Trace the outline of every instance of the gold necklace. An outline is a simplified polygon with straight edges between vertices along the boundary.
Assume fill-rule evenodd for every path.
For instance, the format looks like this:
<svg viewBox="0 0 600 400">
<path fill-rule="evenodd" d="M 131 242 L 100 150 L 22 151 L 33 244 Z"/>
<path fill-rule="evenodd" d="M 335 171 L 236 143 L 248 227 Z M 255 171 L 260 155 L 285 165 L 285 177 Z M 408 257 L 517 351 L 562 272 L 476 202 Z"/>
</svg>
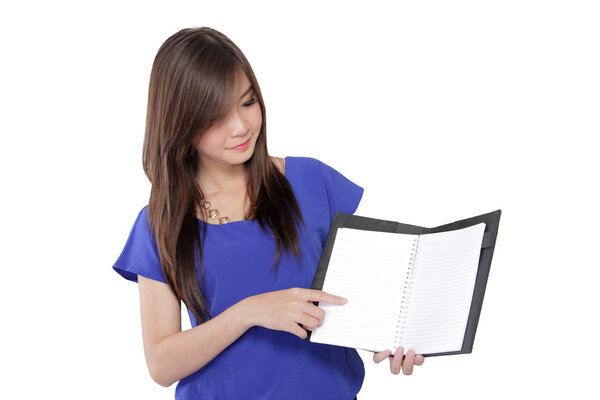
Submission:
<svg viewBox="0 0 600 400">
<path fill-rule="evenodd" d="M 221 217 L 219 216 L 219 212 L 217 209 L 213 209 L 211 205 L 208 201 L 202 200 L 201 201 L 201 206 L 207 210 L 208 210 L 208 217 L 211 219 L 220 221 L 219 222 L 219 224 L 225 224 L 230 222 L 229 218 L 225 216 Z"/>
<path fill-rule="evenodd" d="M 213 209 L 209 201 L 201 200 L 201 206 L 207 210 L 208 212 L 208 217 L 211 219 L 218 220 L 220 225 L 221 224 L 225 224 L 230 222 L 229 218 L 225 216 L 221 217 L 220 218 L 219 212 L 217 209 Z M 256 205 L 252 208 L 256 211 Z M 242 220 L 246 220 L 245 216 Z"/>
</svg>

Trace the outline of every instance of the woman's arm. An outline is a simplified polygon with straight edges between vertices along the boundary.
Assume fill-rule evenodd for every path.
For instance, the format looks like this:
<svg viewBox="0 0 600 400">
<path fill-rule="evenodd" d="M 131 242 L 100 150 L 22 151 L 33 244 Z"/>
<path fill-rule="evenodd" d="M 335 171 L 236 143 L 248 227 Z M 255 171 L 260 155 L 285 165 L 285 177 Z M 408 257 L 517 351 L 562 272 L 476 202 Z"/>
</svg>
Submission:
<svg viewBox="0 0 600 400">
<path fill-rule="evenodd" d="M 147 364 L 152 379 L 162 386 L 168 387 L 177 381 L 197 371 L 207 364 L 227 347 L 242 335 L 250 326 L 248 321 L 240 311 L 240 302 L 234 305 L 215 317 L 189 330 L 181 331 L 181 315 L 180 302 L 167 284 L 138 275 L 144 351 Z"/>
<path fill-rule="evenodd" d="M 169 386 L 175 382 L 201 369 L 250 328 L 256 325 L 269 329 L 289 332 L 304 340 L 307 336 L 307 330 L 313 330 L 323 322 L 325 311 L 311 302 L 316 301 L 342 305 L 347 301 L 340 297 L 317 290 L 298 288 L 293 288 L 265 293 L 249 297 L 235 304 L 217 316 L 191 329 L 182 332 L 180 302 L 167 284 L 138 275 L 144 349 L 146 360 L 151 377 L 162 386 Z"/>
</svg>

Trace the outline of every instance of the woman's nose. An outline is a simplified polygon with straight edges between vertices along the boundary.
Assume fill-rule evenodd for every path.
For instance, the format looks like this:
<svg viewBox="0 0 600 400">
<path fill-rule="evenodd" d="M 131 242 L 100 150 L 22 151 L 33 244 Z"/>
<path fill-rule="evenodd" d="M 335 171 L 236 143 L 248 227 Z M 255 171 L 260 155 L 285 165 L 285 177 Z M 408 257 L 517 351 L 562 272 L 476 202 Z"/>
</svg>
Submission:
<svg viewBox="0 0 600 400">
<path fill-rule="evenodd" d="M 249 130 L 249 126 L 248 122 L 241 113 L 237 112 L 233 112 L 230 118 L 230 132 L 231 136 L 245 136 Z"/>
</svg>

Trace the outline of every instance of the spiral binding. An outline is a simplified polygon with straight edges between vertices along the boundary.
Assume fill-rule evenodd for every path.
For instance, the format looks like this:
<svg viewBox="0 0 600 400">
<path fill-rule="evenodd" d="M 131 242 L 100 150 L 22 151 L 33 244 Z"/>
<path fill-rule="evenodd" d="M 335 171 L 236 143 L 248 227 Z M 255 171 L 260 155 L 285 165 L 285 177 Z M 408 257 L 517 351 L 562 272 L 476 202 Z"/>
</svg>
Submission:
<svg viewBox="0 0 600 400">
<path fill-rule="evenodd" d="M 395 334 L 394 345 L 394 349 L 398 347 L 402 342 L 404 338 L 404 334 L 407 320 L 408 308 L 412 293 L 414 278 L 416 267 L 416 261 L 419 243 L 419 235 L 413 241 L 409 263 L 408 272 L 407 272 L 403 289 L 403 294 L 401 302 L 401 307 Z"/>
</svg>

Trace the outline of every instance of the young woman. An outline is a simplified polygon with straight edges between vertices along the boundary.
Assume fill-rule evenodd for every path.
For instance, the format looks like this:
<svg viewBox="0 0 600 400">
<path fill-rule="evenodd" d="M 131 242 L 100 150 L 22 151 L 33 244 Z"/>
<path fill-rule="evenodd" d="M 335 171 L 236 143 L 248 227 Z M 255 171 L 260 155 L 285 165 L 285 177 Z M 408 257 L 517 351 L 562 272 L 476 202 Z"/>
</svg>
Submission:
<svg viewBox="0 0 600 400">
<path fill-rule="evenodd" d="M 346 299 L 310 288 L 334 212 L 354 213 L 364 190 L 319 160 L 301 157 L 272 158 L 267 152 L 265 108 L 257 80 L 245 56 L 227 37 L 211 28 L 184 29 L 168 39 L 158 51 L 151 74 L 143 160 L 144 170 L 152 184 L 149 205 L 139 213 L 123 251 L 113 268 L 125 278 L 139 283 L 144 352 L 151 377 L 165 387 L 177 381 L 176 399 L 353 399 L 359 391 L 364 377 L 364 365 L 355 349 L 312 343 L 304 338 L 323 321 L 325 311 L 311 303 L 315 301 L 343 305 Z M 410 350 L 406 356 L 389 357 L 391 372 L 410 374 L 414 365 L 423 364 L 423 357 Z M 181 331 L 180 300 L 186 304 L 192 329 Z M 374 354 L 375 363 L 390 356 L 390 351 Z"/>
</svg>

